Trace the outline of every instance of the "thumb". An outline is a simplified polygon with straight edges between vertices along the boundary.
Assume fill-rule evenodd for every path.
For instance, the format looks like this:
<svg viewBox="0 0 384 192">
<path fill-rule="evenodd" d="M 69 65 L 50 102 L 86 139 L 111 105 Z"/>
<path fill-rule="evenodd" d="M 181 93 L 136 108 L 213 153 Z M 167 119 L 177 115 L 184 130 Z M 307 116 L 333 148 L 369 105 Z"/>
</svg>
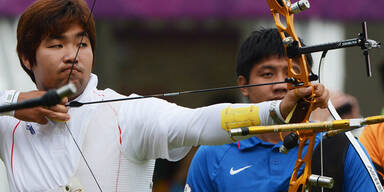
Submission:
<svg viewBox="0 0 384 192">
<path fill-rule="evenodd" d="M 64 97 L 61 101 L 61 104 L 66 105 L 64 104 L 68 103 L 68 97 Z"/>
<path fill-rule="evenodd" d="M 294 92 L 295 90 L 295 94 L 297 101 L 302 98 L 308 96 L 310 96 L 312 93 L 312 87 L 310 86 L 308 87 L 303 87 L 293 90 Z"/>
</svg>

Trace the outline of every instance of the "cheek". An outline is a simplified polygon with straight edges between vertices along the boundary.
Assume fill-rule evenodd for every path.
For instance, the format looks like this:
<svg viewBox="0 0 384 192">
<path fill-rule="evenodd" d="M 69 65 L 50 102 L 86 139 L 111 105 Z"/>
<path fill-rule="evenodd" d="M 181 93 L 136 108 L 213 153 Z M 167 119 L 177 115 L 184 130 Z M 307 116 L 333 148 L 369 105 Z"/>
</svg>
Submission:
<svg viewBox="0 0 384 192">
<path fill-rule="evenodd" d="M 87 51 L 89 50 L 87 50 L 82 56 L 84 58 L 82 58 L 84 62 L 83 61 L 84 65 L 84 67 L 88 70 L 86 71 L 91 71 L 93 63 L 93 54 L 92 50 Z"/>
<path fill-rule="evenodd" d="M 270 86 L 263 86 L 255 88 L 250 89 L 249 93 L 249 97 L 250 97 L 252 102 L 260 102 L 265 101 L 268 96 L 269 91 L 270 87 L 269 89 Z"/>
<path fill-rule="evenodd" d="M 50 69 L 57 67 L 60 63 L 61 59 L 60 59 L 62 54 L 60 52 L 56 51 L 45 50 L 43 51 L 38 51 L 36 54 L 36 64 L 40 66 L 45 68 Z"/>
<path fill-rule="evenodd" d="M 44 57 L 44 59 L 40 59 L 36 58 L 37 73 L 38 71 L 41 74 L 48 73 L 52 73 L 52 75 L 55 71 L 54 70 L 57 66 L 57 61 L 54 57 L 48 56 Z"/>
<path fill-rule="evenodd" d="M 57 74 L 57 69 L 60 64 L 60 58 L 58 54 L 54 54 L 44 53 L 46 54 L 39 53 L 41 54 L 36 54 L 36 63 L 34 73 L 35 73 L 35 77 L 37 77 L 44 81 L 45 80 L 52 79 L 53 76 Z"/>
</svg>

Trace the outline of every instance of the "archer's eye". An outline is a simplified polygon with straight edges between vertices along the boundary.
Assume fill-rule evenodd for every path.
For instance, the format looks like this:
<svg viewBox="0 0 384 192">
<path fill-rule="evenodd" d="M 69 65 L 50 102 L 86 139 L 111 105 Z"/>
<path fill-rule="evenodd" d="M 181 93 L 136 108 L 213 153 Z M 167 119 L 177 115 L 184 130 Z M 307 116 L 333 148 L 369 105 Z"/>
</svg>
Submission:
<svg viewBox="0 0 384 192">
<path fill-rule="evenodd" d="M 273 77 L 273 73 L 271 72 L 264 72 L 266 73 L 262 73 L 261 76 L 264 78 L 269 78 Z"/>
<path fill-rule="evenodd" d="M 64 46 L 60 44 L 56 44 L 48 46 L 48 48 L 61 48 Z"/>
<path fill-rule="evenodd" d="M 81 43 L 77 46 L 80 47 L 87 47 L 89 45 L 86 43 Z"/>
</svg>

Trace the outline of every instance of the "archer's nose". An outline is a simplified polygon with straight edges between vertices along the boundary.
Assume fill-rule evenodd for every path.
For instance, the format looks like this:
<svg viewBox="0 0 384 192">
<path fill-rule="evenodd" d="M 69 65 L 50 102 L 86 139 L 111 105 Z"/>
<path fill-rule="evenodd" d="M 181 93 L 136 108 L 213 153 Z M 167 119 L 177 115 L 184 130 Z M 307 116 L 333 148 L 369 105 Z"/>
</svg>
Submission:
<svg viewBox="0 0 384 192">
<path fill-rule="evenodd" d="M 288 91 L 287 84 L 283 83 L 281 84 L 277 84 L 273 85 L 273 90 L 274 94 L 279 94 L 286 95 L 284 94 Z M 277 76 L 275 80 L 277 82 L 284 81 L 287 76 L 286 74 L 281 74 L 277 75 Z"/>
<path fill-rule="evenodd" d="M 74 48 L 70 48 L 66 49 L 64 57 L 64 63 L 69 64 L 77 64 L 78 62 L 77 48 L 73 47 Z"/>
</svg>

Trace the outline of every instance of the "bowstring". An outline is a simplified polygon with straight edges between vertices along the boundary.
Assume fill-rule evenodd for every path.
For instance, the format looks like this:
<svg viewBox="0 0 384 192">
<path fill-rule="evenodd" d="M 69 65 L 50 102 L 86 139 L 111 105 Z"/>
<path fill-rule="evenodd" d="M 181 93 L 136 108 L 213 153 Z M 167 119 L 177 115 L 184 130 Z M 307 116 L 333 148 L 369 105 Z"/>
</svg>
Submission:
<svg viewBox="0 0 384 192">
<path fill-rule="evenodd" d="M 98 188 L 101 192 L 103 192 L 103 191 L 91 168 L 80 147 L 78 143 L 74 137 L 66 121 L 65 124 L 65 125 L 69 133 L 79 152 L 86 165 L 92 176 Z M 77 48 L 75 56 L 72 62 L 69 75 L 67 79 L 66 84 L 68 84 L 70 80 L 73 70 L 75 64 L 78 63 L 77 60 L 80 50 L 82 44 L 84 39 L 85 34 L 84 32 L 81 36 L 80 42 L 78 48 Z M 88 16 L 86 23 L 89 23 L 90 19 L 92 16 L 96 2 L 96 0 L 93 0 L 93 2 L 91 8 L 90 13 Z"/>
<path fill-rule="evenodd" d="M 321 83 L 321 75 L 323 70 L 324 62 L 326 55 L 328 51 L 323 51 L 323 52 L 320 59 L 318 69 L 318 82 Z M 320 170 L 321 174 L 319 175 L 323 176 L 324 175 L 324 171 L 323 152 L 323 135 L 325 134 L 321 134 L 320 143 L 320 165 L 321 169 Z M 323 192 L 324 191 L 324 187 L 321 187 L 321 191 Z M 332 116 L 334 115 L 329 111 Z"/>
<path fill-rule="evenodd" d="M 85 34 L 84 32 L 81 36 L 80 42 L 75 55 L 73 62 L 72 61 L 70 72 L 66 82 L 66 84 L 68 84 L 70 80 L 70 78 L 72 74 L 74 66 L 77 62 L 76 62 L 81 46 L 82 43 L 85 35 Z M 91 17 L 92 17 L 92 13 L 93 13 L 96 2 L 96 0 L 93 0 L 93 3 L 91 8 L 90 13 L 87 19 L 86 23 L 88 24 Z"/>
</svg>

